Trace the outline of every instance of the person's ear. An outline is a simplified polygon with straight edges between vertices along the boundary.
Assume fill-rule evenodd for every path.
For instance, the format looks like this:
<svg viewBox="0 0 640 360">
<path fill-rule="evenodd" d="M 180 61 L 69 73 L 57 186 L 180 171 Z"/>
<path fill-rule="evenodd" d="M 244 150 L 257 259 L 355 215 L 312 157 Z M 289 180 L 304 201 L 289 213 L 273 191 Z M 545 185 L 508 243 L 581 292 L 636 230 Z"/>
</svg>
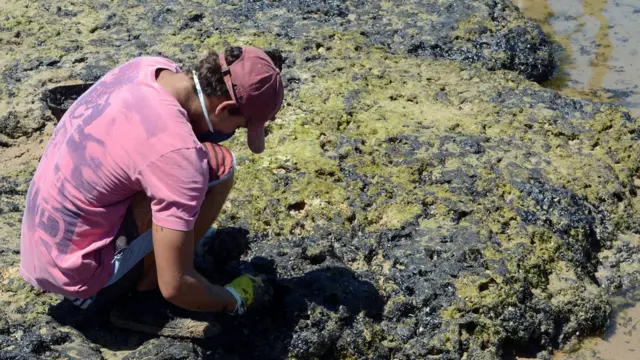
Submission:
<svg viewBox="0 0 640 360">
<path fill-rule="evenodd" d="M 225 101 L 219 104 L 217 108 L 216 109 L 215 114 L 218 116 L 224 112 L 236 107 L 237 107 L 236 103 L 232 100 L 228 100 L 230 101 Z"/>
</svg>

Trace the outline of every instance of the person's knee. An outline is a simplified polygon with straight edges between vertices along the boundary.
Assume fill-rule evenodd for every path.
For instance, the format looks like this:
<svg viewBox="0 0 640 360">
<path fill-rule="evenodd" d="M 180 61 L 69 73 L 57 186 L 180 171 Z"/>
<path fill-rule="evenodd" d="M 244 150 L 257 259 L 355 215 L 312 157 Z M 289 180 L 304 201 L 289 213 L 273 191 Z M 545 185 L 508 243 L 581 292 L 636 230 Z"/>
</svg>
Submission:
<svg viewBox="0 0 640 360">
<path fill-rule="evenodd" d="M 224 183 L 228 186 L 232 186 L 233 182 L 235 167 L 235 155 L 227 148 L 221 145 L 209 142 L 203 142 L 202 144 L 207 153 L 209 162 L 209 188 Z"/>
<path fill-rule="evenodd" d="M 234 175 L 235 174 L 231 173 L 223 179 L 219 180 L 214 183 L 209 185 L 208 189 L 205 196 L 205 202 L 201 205 L 205 206 L 211 202 L 222 199 L 225 200 L 230 192 L 234 184 Z"/>
</svg>

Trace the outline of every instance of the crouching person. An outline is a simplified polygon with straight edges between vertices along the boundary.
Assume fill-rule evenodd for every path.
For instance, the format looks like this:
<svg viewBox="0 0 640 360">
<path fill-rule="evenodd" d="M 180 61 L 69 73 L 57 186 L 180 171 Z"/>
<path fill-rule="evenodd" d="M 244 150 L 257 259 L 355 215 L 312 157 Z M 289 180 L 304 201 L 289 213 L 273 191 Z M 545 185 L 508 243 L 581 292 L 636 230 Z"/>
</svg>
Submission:
<svg viewBox="0 0 640 360">
<path fill-rule="evenodd" d="M 264 124 L 275 117 L 283 102 L 283 85 L 273 55 L 251 46 L 229 47 L 222 53 L 210 52 L 189 71 L 183 72 L 170 60 L 159 57 L 136 58 L 110 71 L 77 100 L 64 115 L 57 126 L 40 161 L 28 191 L 22 225 L 20 274 L 25 280 L 39 289 L 64 295 L 80 308 L 86 309 L 99 303 L 110 303 L 133 292 L 158 288 L 165 300 L 183 309 L 210 312 L 242 313 L 258 301 L 264 288 L 261 279 L 245 274 L 223 287 L 212 284 L 194 269 L 194 250 L 199 240 L 209 233 L 233 185 L 235 159 L 231 151 L 218 143 L 205 140 L 213 134 L 233 134 L 238 128 L 247 128 L 248 147 L 255 153 L 261 153 L 265 146 Z"/>
</svg>

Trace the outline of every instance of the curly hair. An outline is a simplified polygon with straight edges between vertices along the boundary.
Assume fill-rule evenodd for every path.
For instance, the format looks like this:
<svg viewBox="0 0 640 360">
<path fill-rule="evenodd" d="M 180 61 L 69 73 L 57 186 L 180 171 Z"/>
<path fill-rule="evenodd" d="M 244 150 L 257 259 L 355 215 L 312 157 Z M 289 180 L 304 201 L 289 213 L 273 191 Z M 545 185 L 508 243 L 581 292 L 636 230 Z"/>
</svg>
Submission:
<svg viewBox="0 0 640 360">
<path fill-rule="evenodd" d="M 194 69 L 196 72 L 203 92 L 205 96 L 221 96 L 231 100 L 230 95 L 226 87 L 222 73 L 222 69 L 220 62 L 219 54 L 215 51 L 211 50 L 196 64 Z M 243 51 L 241 47 L 227 47 L 224 53 L 228 67 L 241 57 Z M 264 51 L 271 59 L 276 67 L 281 71 L 284 60 L 281 52 L 277 49 L 270 49 Z M 187 76 L 192 77 L 191 71 L 189 71 Z"/>
</svg>

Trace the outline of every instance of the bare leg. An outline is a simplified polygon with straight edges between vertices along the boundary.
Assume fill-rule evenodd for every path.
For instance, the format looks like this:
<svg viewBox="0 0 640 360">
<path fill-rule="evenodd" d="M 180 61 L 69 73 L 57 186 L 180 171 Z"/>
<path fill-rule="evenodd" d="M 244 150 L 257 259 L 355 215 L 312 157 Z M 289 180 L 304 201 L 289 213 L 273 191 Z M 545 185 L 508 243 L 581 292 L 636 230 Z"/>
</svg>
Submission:
<svg viewBox="0 0 640 360">
<path fill-rule="evenodd" d="M 229 178 L 209 188 L 207 192 L 194 226 L 194 240 L 196 245 L 215 221 L 217 219 L 234 183 L 233 173 Z M 151 216 L 150 200 L 144 196 L 134 199 L 134 216 L 138 224 L 141 233 L 151 228 L 152 223 Z M 144 257 L 144 273 L 137 286 L 137 291 L 142 291 L 154 289 L 158 286 L 154 254 L 153 252 Z"/>
</svg>

